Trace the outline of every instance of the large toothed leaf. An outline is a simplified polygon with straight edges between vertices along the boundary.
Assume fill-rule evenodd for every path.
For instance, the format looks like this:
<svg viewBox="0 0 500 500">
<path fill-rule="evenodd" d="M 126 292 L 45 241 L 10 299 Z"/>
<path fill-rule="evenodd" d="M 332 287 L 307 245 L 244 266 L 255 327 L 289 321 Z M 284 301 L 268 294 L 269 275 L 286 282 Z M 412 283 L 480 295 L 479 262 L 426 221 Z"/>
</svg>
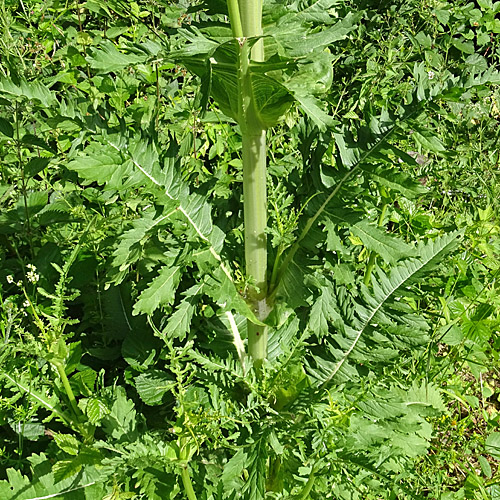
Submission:
<svg viewBox="0 0 500 500">
<path fill-rule="evenodd" d="M 388 275 L 380 273 L 377 278 L 373 280 L 373 291 L 369 292 L 366 288 L 362 289 L 361 300 L 356 304 L 354 320 L 344 327 L 343 332 L 339 332 L 323 349 L 321 354 L 315 355 L 309 366 L 309 373 L 318 385 L 325 386 L 335 380 L 345 380 L 356 376 L 356 371 L 349 361 L 351 358 L 370 359 L 378 357 L 382 361 L 384 354 L 383 349 L 378 351 L 368 349 L 365 337 L 374 333 L 389 335 L 405 335 L 407 328 L 404 323 L 407 314 L 396 313 L 388 316 L 387 308 L 399 298 L 398 292 L 403 293 L 407 287 L 442 259 L 444 255 L 455 249 L 459 243 L 459 232 L 454 232 L 418 245 L 416 251 L 418 258 L 407 259 L 394 267 Z M 393 353 L 397 353 L 396 349 L 392 349 Z M 388 352 L 389 357 L 395 355 Z M 404 309 L 401 303 L 400 308 Z"/>
<path fill-rule="evenodd" d="M 359 222 L 350 228 L 351 233 L 360 239 L 365 247 L 369 250 L 375 252 L 382 257 L 385 262 L 392 264 L 403 258 L 408 258 L 414 254 L 413 248 L 401 239 L 387 233 L 383 229 L 371 224 L 366 219 Z"/>
<path fill-rule="evenodd" d="M 126 67 L 145 62 L 148 58 L 148 54 L 144 53 L 125 53 L 121 51 L 109 40 L 106 40 L 101 43 L 99 47 L 94 49 L 92 55 L 87 57 L 87 60 L 92 68 L 96 70 L 100 73 L 105 73 L 116 72 Z"/>
<path fill-rule="evenodd" d="M 175 294 L 181 275 L 181 267 L 175 266 L 166 266 L 160 269 L 159 274 L 148 286 L 141 294 L 133 309 L 133 314 L 136 315 L 142 313 L 151 314 L 159 307 L 171 304 L 175 298 Z"/>
<path fill-rule="evenodd" d="M 24 79 L 6 78 L 1 77 L 0 80 L 0 95 L 4 95 L 8 97 L 19 97 L 40 102 L 45 107 L 50 108 L 50 107 L 58 104 L 58 101 L 55 92 L 50 91 L 44 84 L 39 81 L 28 82 Z"/>
<path fill-rule="evenodd" d="M 193 316 L 203 288 L 203 284 L 198 284 L 193 286 L 184 293 L 185 297 L 177 307 L 173 314 L 169 317 L 166 325 L 162 332 L 167 338 L 177 338 L 182 341 L 185 337 L 189 330 Z"/>
<path fill-rule="evenodd" d="M 87 456 L 82 457 L 80 467 L 85 466 L 81 473 L 76 477 L 62 475 L 58 477 L 51 464 L 51 460 L 44 454 L 32 455 L 28 458 L 33 473 L 30 477 L 22 475 L 17 469 L 11 468 L 6 469 L 7 480 L 0 481 L 0 498 L 12 500 L 39 500 L 53 498 L 59 500 L 98 500 L 104 498 L 105 489 L 101 481 L 101 476 L 94 466 L 98 452 L 94 451 L 91 457 Z"/>
<path fill-rule="evenodd" d="M 115 185 L 115 180 L 119 182 L 132 166 L 131 162 L 127 162 L 115 148 L 97 143 L 91 143 L 81 154 L 67 164 L 67 169 L 76 171 L 81 178 L 85 180 L 87 184 L 95 182 L 100 185 L 107 184 Z"/>
<path fill-rule="evenodd" d="M 176 384 L 173 376 L 166 372 L 159 370 L 149 370 L 149 371 L 141 374 L 134 379 L 135 385 L 141 399 L 148 405 L 154 406 L 155 405 L 161 404 L 162 400 L 166 393 L 170 391 Z"/>
</svg>

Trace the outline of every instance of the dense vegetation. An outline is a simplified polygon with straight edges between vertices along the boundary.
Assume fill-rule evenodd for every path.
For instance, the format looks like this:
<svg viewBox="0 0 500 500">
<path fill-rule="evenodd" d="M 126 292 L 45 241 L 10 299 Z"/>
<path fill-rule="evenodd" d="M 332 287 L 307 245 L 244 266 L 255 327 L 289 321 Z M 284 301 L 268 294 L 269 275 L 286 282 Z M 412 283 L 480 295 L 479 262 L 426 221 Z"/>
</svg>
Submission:
<svg viewBox="0 0 500 500">
<path fill-rule="evenodd" d="M 500 218 L 500 1 L 263 0 L 263 38 L 239 39 L 225 1 L 80 0 L 0 0 L 0 499 L 265 499 L 500 499 Z M 254 222 L 243 210 L 242 139 L 249 128 L 242 119 L 241 53 L 262 43 L 265 57 L 248 59 L 250 92 L 267 146 L 266 270 L 260 279 L 250 273 L 245 254 L 245 227 Z M 247 332 L 253 346 L 266 331 L 267 346 L 248 349 Z"/>
</svg>

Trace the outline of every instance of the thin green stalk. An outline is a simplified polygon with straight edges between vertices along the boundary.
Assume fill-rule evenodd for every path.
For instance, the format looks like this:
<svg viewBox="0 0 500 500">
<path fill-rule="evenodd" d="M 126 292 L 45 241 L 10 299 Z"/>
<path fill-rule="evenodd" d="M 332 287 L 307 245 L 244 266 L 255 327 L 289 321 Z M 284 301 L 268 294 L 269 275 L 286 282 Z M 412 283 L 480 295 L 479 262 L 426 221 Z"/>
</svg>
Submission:
<svg viewBox="0 0 500 500">
<path fill-rule="evenodd" d="M 34 258 L 33 247 L 31 221 L 30 212 L 27 199 L 28 197 L 27 190 L 27 186 L 23 162 L 21 148 L 20 134 L 19 125 L 19 106 L 16 101 L 15 110 L 16 136 L 17 153 L 19 166 L 21 177 L 21 187 L 23 196 L 24 208 L 26 223 L 26 227 L 31 257 Z"/>
<path fill-rule="evenodd" d="M 241 23 L 241 19 L 239 9 L 238 0 L 228 0 L 227 2 L 229 14 L 232 30 L 233 35 L 235 38 L 239 38 L 243 37 L 243 31 Z"/>
<path fill-rule="evenodd" d="M 376 261 L 377 253 L 371 250 L 369 257 L 364 277 L 364 283 L 367 287 L 369 284 L 371 279 L 371 275 L 375 265 Z M 382 227 L 388 204 L 384 203 L 382 207 L 381 213 L 378 220 L 378 227 Z"/>
<path fill-rule="evenodd" d="M 192 483 L 187 464 L 186 466 L 181 467 L 181 477 L 186 494 L 189 500 L 197 500 L 195 492 Z"/>
<path fill-rule="evenodd" d="M 63 385 L 71 407 L 77 422 L 79 423 L 80 417 L 84 415 L 78 407 L 77 402 L 64 369 L 64 367 L 60 361 L 52 362 L 52 363 L 55 367 L 57 371 Z"/>
<path fill-rule="evenodd" d="M 315 474 L 316 472 L 316 467 L 314 466 L 311 472 L 307 482 L 302 491 L 299 495 L 297 500 L 304 500 L 308 499 L 316 478 Z"/>
</svg>

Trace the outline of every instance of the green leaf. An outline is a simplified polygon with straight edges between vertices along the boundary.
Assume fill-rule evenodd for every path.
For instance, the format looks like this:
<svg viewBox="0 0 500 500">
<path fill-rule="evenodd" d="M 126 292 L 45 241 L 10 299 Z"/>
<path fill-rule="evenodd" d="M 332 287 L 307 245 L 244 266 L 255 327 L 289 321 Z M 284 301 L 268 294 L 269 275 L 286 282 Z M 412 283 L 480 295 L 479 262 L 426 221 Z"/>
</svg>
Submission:
<svg viewBox="0 0 500 500">
<path fill-rule="evenodd" d="M 54 433 L 53 436 L 55 442 L 60 449 L 65 452 L 69 454 L 74 456 L 78 455 L 80 444 L 78 440 L 72 435 L 68 434 Z"/>
<path fill-rule="evenodd" d="M 117 440 L 125 440 L 129 442 L 133 441 L 136 437 L 138 433 L 136 419 L 136 413 L 133 401 L 127 399 L 124 387 L 118 386 L 115 390 L 116 399 L 109 414 L 102 419 L 105 432 Z"/>
<path fill-rule="evenodd" d="M 66 165 L 68 169 L 76 171 L 81 178 L 87 181 L 86 185 L 95 182 L 102 185 L 116 181 L 120 183 L 127 170 L 131 165 L 126 163 L 117 149 L 96 142 L 92 142 L 81 155 L 77 157 Z"/>
<path fill-rule="evenodd" d="M 248 479 L 245 484 L 243 490 L 243 498 L 246 500 L 262 500 L 265 496 L 266 472 L 266 468 L 268 453 L 267 451 L 266 440 L 261 436 L 257 438 L 248 440 L 250 445 L 247 463 L 246 467 L 248 471 Z"/>
<path fill-rule="evenodd" d="M 419 414 L 422 414 L 422 407 L 435 410 L 433 414 L 440 413 L 446 413 L 447 408 L 443 401 L 439 388 L 434 384 L 423 381 L 420 386 L 417 382 L 414 382 L 410 390 L 403 395 L 403 399 L 409 410 L 419 411 Z M 431 415 L 433 413 L 425 412 L 425 414 Z"/>
<path fill-rule="evenodd" d="M 415 181 L 411 176 L 401 171 L 394 168 L 371 165 L 359 165 L 360 170 L 367 174 L 379 184 L 392 190 L 398 192 L 405 197 L 409 199 L 413 199 L 418 196 L 428 192 L 428 189 L 419 182 Z M 413 165 L 414 161 L 410 163 Z"/>
<path fill-rule="evenodd" d="M 244 316 L 249 319 L 257 325 L 266 326 L 263 322 L 258 320 L 253 311 L 240 294 L 234 283 L 221 268 L 217 268 L 210 276 L 205 276 L 205 281 L 204 292 L 216 302 L 221 307 L 222 311 L 234 311 Z"/>
<path fill-rule="evenodd" d="M 139 54 L 135 53 L 123 53 L 110 41 L 104 39 L 99 48 L 94 49 L 93 54 L 85 59 L 90 63 L 90 67 L 102 74 L 119 71 L 126 67 L 145 62 L 149 58 L 148 54 L 143 53 Z"/>
<path fill-rule="evenodd" d="M 175 292 L 179 283 L 181 275 L 181 268 L 177 266 L 163 266 L 160 270 L 158 275 L 147 287 L 141 294 L 138 299 L 133 308 L 133 314 L 137 315 L 141 313 L 151 314 L 159 307 L 171 304 L 175 298 Z"/>
<path fill-rule="evenodd" d="M 224 469 L 221 476 L 221 480 L 224 486 L 225 491 L 232 494 L 235 488 L 241 488 L 241 480 L 237 480 L 241 477 L 248 458 L 247 454 L 243 449 L 239 449 L 224 466 Z"/>
<path fill-rule="evenodd" d="M 322 337 L 328 334 L 329 330 L 329 324 L 337 320 L 341 321 L 341 317 L 337 311 L 338 307 L 334 291 L 333 285 L 321 286 L 320 290 L 321 292 L 318 298 L 314 302 L 311 308 L 310 316 L 308 324 L 308 328 L 312 330 L 318 337 Z"/>
<path fill-rule="evenodd" d="M 172 389 L 176 384 L 174 377 L 168 373 L 158 370 L 150 370 L 134 378 L 134 381 L 138 394 L 145 403 L 152 406 L 161 404 L 164 395 Z"/>
<path fill-rule="evenodd" d="M 25 174 L 30 177 L 33 177 L 46 168 L 50 162 L 50 158 L 36 157 L 31 159 L 25 166 L 24 169 Z"/>
<path fill-rule="evenodd" d="M 30 100 L 38 100 L 46 109 L 59 104 L 55 93 L 50 91 L 48 88 L 39 81 L 28 82 L 22 79 L 20 80 L 12 78 L 0 78 L 0 94 L 4 94 L 17 97 L 23 97 Z"/>
<path fill-rule="evenodd" d="M 33 472 L 31 477 L 23 476 L 17 469 L 7 468 L 7 480 L 0 481 L 0 498 L 16 500 L 40 500 L 48 498 L 56 498 L 60 500 L 103 500 L 105 493 L 100 481 L 100 474 L 91 464 L 85 467 L 79 477 L 55 478 L 49 459 L 43 454 L 28 457 Z"/>
<path fill-rule="evenodd" d="M 481 454 L 478 458 L 483 474 L 487 477 L 490 478 L 492 477 L 492 471 L 491 466 L 486 458 L 482 455 Z"/>
<path fill-rule="evenodd" d="M 447 150 L 440 140 L 432 131 L 421 128 L 414 130 L 412 136 L 418 144 L 419 144 L 426 150 L 439 153 Z"/>
<path fill-rule="evenodd" d="M 40 423 L 35 420 L 37 419 L 32 419 L 31 421 L 27 421 L 11 422 L 10 425 L 13 430 L 20 436 L 25 439 L 33 441 L 37 441 L 40 437 L 44 435 L 45 427 Z"/>
<path fill-rule="evenodd" d="M 393 264 L 403 258 L 411 257 L 414 253 L 414 249 L 402 240 L 385 232 L 385 230 L 371 224 L 367 220 L 363 220 L 350 228 L 351 233 L 362 241 L 364 246 L 369 250 L 374 252 L 381 256 L 387 264 Z"/>
<path fill-rule="evenodd" d="M 356 354 L 365 359 L 362 352 L 368 348 L 364 345 L 363 335 L 368 335 L 371 330 L 373 324 L 381 323 L 388 326 L 388 334 L 392 328 L 397 336 L 398 332 L 395 321 L 406 321 L 406 317 L 396 310 L 389 316 L 384 310 L 395 297 L 397 292 L 403 289 L 416 280 L 426 271 L 431 268 L 447 254 L 458 246 L 460 232 L 454 232 L 418 245 L 416 251 L 417 258 L 408 259 L 400 263 L 390 271 L 389 276 L 378 272 L 378 278 L 373 280 L 373 291 L 369 292 L 367 288 L 362 288 L 364 303 L 357 303 L 355 307 L 355 315 L 352 325 L 344 324 L 344 334 L 340 334 L 334 339 L 338 347 L 331 345 L 320 355 L 314 356 L 314 363 L 309 365 L 309 373 L 323 387 L 330 383 L 336 376 L 344 380 L 354 376 L 355 370 L 349 366 L 348 359 Z M 367 360 L 372 359 L 376 356 L 377 352 L 371 349 L 370 356 Z M 413 323 L 410 332 L 418 324 Z M 401 334 L 405 334 L 406 328 L 402 328 Z M 392 356 L 398 352 L 393 350 Z"/>
<path fill-rule="evenodd" d="M 100 423 L 103 418 L 110 413 L 110 410 L 102 399 L 98 397 L 94 397 L 87 400 L 84 410 L 89 420 L 92 425 L 96 425 Z"/>
<path fill-rule="evenodd" d="M 55 395 L 42 393 L 33 389 L 32 384 L 23 377 L 18 375 L 14 376 L 4 371 L 0 367 L 0 378 L 4 378 L 7 382 L 7 384 L 20 390 L 23 392 L 37 404 L 43 406 L 55 416 L 59 417 L 64 423 L 69 424 L 73 419 L 61 409 L 58 398 Z"/>
<path fill-rule="evenodd" d="M 32 134 L 26 134 L 21 138 L 21 142 L 24 144 L 35 146 L 43 149 L 53 154 L 57 154 L 57 151 L 53 149 L 50 145 L 40 138 Z"/>
<path fill-rule="evenodd" d="M 181 341 L 183 341 L 190 328 L 192 318 L 203 288 L 203 284 L 197 284 L 187 290 L 182 294 L 187 297 L 181 301 L 174 312 L 169 318 L 165 327 L 162 331 L 162 334 L 169 338 L 177 338 Z"/>
<path fill-rule="evenodd" d="M 111 274 L 113 283 L 120 284 L 125 278 L 131 266 L 142 258 L 144 254 L 144 248 L 148 242 L 157 232 L 170 218 L 170 211 L 166 210 L 173 207 L 165 207 L 166 214 L 157 217 L 157 210 L 153 208 L 143 211 L 141 218 L 134 220 L 130 223 L 131 229 L 126 230 L 119 236 L 116 248 L 113 252 L 113 257 L 112 266 L 117 270 L 113 270 Z"/>
<path fill-rule="evenodd" d="M 85 468 L 89 466 L 99 465 L 102 459 L 102 457 L 99 451 L 86 446 L 84 446 L 75 458 L 67 460 L 60 460 L 53 465 L 52 470 L 54 477 L 54 482 L 58 483 L 66 479 L 71 478 L 81 472 Z"/>
<path fill-rule="evenodd" d="M 7 136 L 8 137 L 13 138 L 14 136 L 14 130 L 12 126 L 9 121 L 4 118 L 0 117 L 0 132 Z"/>
<path fill-rule="evenodd" d="M 485 443 L 485 451 L 492 456 L 497 460 L 500 460 L 500 432 L 492 432 L 487 436 Z"/>
</svg>

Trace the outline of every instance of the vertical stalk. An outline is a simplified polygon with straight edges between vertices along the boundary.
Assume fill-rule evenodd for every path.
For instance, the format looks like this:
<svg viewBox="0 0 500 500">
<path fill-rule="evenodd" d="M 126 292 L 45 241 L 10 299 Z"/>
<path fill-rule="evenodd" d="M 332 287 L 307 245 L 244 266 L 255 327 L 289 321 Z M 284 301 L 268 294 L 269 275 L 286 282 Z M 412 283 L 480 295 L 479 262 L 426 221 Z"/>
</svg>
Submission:
<svg viewBox="0 0 500 500">
<path fill-rule="evenodd" d="M 195 492 L 192 483 L 187 466 L 188 465 L 181 467 L 181 477 L 185 492 L 189 500 L 197 500 Z"/>
<path fill-rule="evenodd" d="M 262 36 L 262 0 L 228 0 L 228 6 L 233 33 L 238 38 L 239 48 L 239 60 L 238 75 L 239 113 L 238 120 L 242 135 L 243 186 L 244 208 L 246 275 L 252 279 L 252 286 L 248 294 L 258 320 L 264 320 L 270 312 L 266 301 L 267 289 L 267 239 L 266 235 L 267 219 L 266 162 L 266 131 L 259 118 L 254 96 L 250 68 L 250 60 L 262 62 L 264 58 L 263 41 L 251 42 L 247 39 Z M 247 326 L 248 334 L 248 351 L 257 367 L 261 366 L 267 354 L 267 329 L 249 321 Z"/>
<path fill-rule="evenodd" d="M 64 367 L 61 362 L 57 361 L 53 361 L 52 363 L 55 367 L 62 382 L 72 410 L 77 422 L 80 423 L 80 419 L 83 415 L 79 408 L 75 397 L 66 374 Z"/>
<path fill-rule="evenodd" d="M 26 178 L 24 168 L 22 156 L 21 147 L 19 124 L 19 105 L 16 100 L 15 109 L 16 137 L 17 152 L 19 167 L 21 175 L 21 187 L 23 196 L 24 208 L 26 224 L 26 231 L 28 239 L 30 250 L 30 254 L 32 259 L 34 258 L 33 245 L 31 222 L 30 212 L 27 199 L 28 198 Z"/>
</svg>

